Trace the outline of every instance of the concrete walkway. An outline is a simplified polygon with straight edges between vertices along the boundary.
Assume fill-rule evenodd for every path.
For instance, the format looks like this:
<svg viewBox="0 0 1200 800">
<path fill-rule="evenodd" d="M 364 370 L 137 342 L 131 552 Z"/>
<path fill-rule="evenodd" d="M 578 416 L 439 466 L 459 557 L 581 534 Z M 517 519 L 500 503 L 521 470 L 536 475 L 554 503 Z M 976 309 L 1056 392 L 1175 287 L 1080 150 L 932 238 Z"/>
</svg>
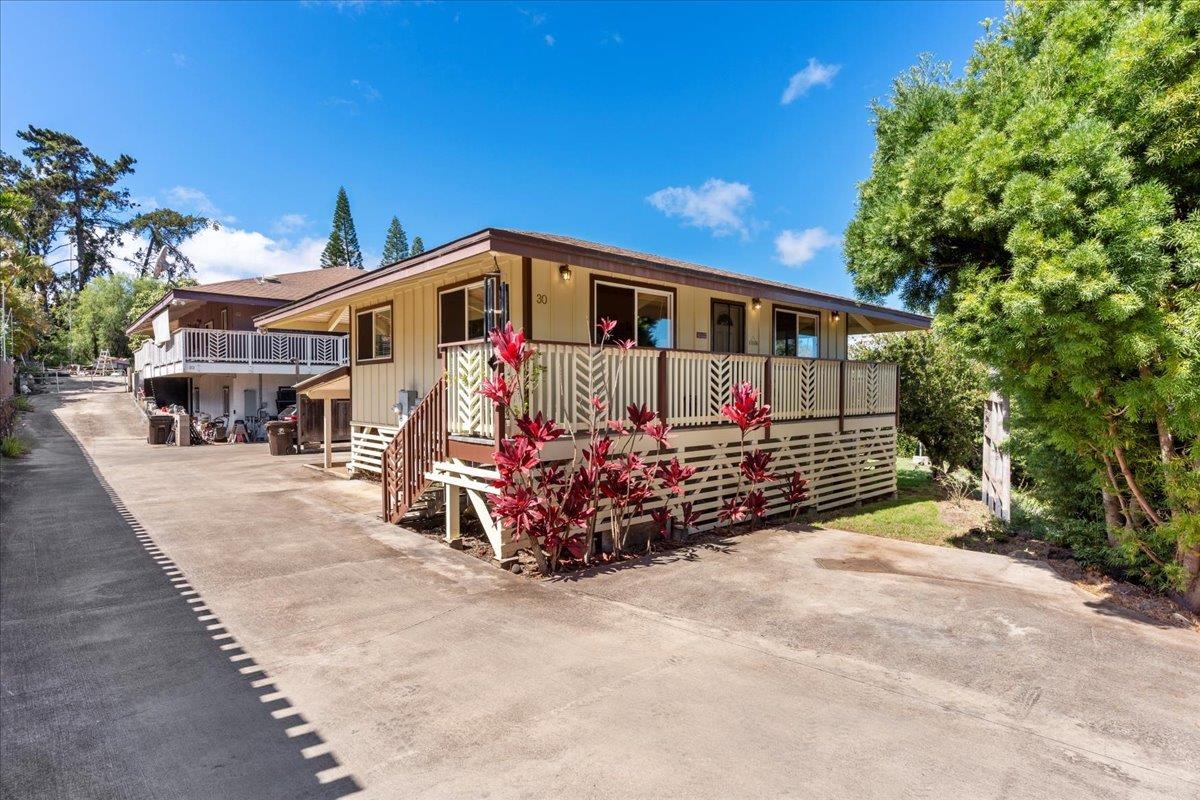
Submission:
<svg viewBox="0 0 1200 800">
<path fill-rule="evenodd" d="M 292 459 L 270 458 L 262 446 L 149 448 L 125 394 L 77 397 L 58 412 L 86 446 L 113 489 L 298 715 L 291 733 L 320 735 L 339 764 L 315 770 L 325 781 L 354 780 L 368 797 L 569 797 L 1200 798 L 1200 636 L 1125 618 L 1038 566 L 999 557 L 833 532 L 766 531 L 734 540 L 729 547 L 573 580 L 538 583 L 515 577 L 409 532 L 378 522 L 378 486 L 323 477 Z"/>
</svg>

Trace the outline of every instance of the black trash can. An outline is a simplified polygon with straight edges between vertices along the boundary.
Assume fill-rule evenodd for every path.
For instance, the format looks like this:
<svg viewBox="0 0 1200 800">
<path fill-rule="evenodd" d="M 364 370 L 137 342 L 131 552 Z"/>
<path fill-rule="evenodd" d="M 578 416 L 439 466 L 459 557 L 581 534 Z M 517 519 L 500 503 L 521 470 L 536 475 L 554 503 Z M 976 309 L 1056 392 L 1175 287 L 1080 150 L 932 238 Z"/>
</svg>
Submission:
<svg viewBox="0 0 1200 800">
<path fill-rule="evenodd" d="M 159 445 L 166 444 L 171 431 L 174 425 L 174 417 L 170 415 L 165 415 L 157 414 L 149 416 L 148 431 L 148 443 L 154 445 Z"/>
<path fill-rule="evenodd" d="M 295 442 L 297 427 L 295 421 L 271 421 L 266 423 L 270 454 L 274 456 L 285 455 L 289 453 Z"/>
</svg>

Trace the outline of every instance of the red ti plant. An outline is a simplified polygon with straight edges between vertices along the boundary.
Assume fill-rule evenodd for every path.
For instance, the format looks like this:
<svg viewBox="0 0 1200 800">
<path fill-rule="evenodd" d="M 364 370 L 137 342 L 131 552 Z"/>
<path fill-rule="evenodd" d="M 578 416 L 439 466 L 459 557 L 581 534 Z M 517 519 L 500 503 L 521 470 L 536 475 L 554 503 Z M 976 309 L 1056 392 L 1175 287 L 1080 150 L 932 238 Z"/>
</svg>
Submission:
<svg viewBox="0 0 1200 800">
<path fill-rule="evenodd" d="M 769 509 L 765 485 L 774 482 L 778 477 L 770 471 L 772 453 L 757 449 L 746 451 L 746 435 L 760 428 L 769 428 L 771 421 L 771 406 L 759 403 L 759 392 L 748 381 L 733 385 L 731 401 L 722 407 L 721 413 L 739 428 L 739 452 L 740 458 L 737 487 L 733 495 L 725 499 L 718 513 L 718 518 L 727 523 L 727 530 L 732 531 L 733 525 L 748 519 L 755 525 L 766 517 Z M 808 482 L 798 470 L 789 476 L 783 495 L 791 507 L 793 520 L 801 505 L 807 498 Z"/>
<path fill-rule="evenodd" d="M 539 412 L 531 417 L 528 406 L 529 389 L 536 373 L 535 352 L 522 333 L 509 326 L 492 332 L 490 336 L 494 356 L 500 368 L 494 376 L 483 381 L 477 392 L 511 413 L 521 410 L 515 421 L 516 433 L 502 440 L 495 454 L 498 494 L 489 496 L 490 508 L 503 525 L 512 530 L 515 540 L 530 540 L 530 549 L 544 575 L 555 571 L 564 555 L 577 559 L 588 560 L 602 500 L 606 508 L 614 553 L 625 549 L 632 520 L 645 512 L 646 504 L 655 498 L 656 480 L 671 494 L 682 495 L 682 484 L 695 470 L 678 465 L 661 473 L 635 450 L 642 436 L 654 440 L 660 448 L 667 445 L 670 427 L 659 421 L 657 413 L 644 405 L 628 405 L 624 419 L 604 419 L 610 404 L 610 383 L 606 376 L 603 395 L 591 397 L 587 445 L 562 466 L 542 462 L 543 447 L 567 432 Z M 602 336 L 598 348 L 607 345 L 616 322 L 604 319 L 597 326 Z M 632 342 L 616 342 L 622 354 L 633 347 Z M 686 514 L 694 519 L 689 506 Z"/>
</svg>

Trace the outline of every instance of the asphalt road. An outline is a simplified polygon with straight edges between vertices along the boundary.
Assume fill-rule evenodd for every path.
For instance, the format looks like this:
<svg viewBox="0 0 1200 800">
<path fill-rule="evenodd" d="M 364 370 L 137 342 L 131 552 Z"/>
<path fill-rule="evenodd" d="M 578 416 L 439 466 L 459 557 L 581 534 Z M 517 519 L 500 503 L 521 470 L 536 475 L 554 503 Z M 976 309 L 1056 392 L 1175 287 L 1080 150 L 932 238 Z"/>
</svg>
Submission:
<svg viewBox="0 0 1200 800">
<path fill-rule="evenodd" d="M 221 628 L 198 595 L 187 595 L 186 576 L 144 546 L 135 522 L 118 508 L 75 441 L 49 411 L 55 400 L 40 396 L 37 411 L 24 417 L 37 443 L 31 456 L 0 462 L 0 691 L 0 797 L 87 800 L 94 798 L 338 798 L 358 788 L 350 777 L 321 785 L 315 773 L 335 765 L 315 733 L 289 737 L 285 731 L 304 722 L 295 716 L 274 717 L 288 706 L 286 699 L 270 701 L 276 688 L 254 670 L 253 660 L 230 661 L 240 650 L 222 650 Z"/>
</svg>

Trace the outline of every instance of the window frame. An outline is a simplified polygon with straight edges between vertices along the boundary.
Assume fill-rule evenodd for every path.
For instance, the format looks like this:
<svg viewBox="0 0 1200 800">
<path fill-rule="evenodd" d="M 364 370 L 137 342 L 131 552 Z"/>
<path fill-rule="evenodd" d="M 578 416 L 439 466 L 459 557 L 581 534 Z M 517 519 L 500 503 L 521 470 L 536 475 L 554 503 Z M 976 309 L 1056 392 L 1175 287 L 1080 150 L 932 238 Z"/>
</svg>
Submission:
<svg viewBox="0 0 1200 800">
<path fill-rule="evenodd" d="M 748 316 L 749 310 L 746 302 L 730 299 L 710 297 L 709 351 L 714 353 L 735 354 L 748 354 Z M 731 306 L 740 306 L 742 310 L 742 332 L 740 344 L 741 349 L 734 351 L 715 351 L 716 304 Z"/>
<path fill-rule="evenodd" d="M 815 311 L 783 305 L 773 304 L 772 309 L 771 336 L 769 355 L 784 358 L 803 358 L 813 360 L 821 359 L 822 334 L 821 329 L 821 314 Z M 777 331 L 777 316 L 779 312 L 789 313 L 794 316 L 811 318 L 815 323 L 814 329 L 815 333 L 815 354 L 811 356 L 778 356 L 775 352 L 775 346 L 778 340 Z"/>
<path fill-rule="evenodd" d="M 677 291 L 675 287 L 621 280 L 593 274 L 590 278 L 590 308 L 592 320 L 592 342 L 599 344 L 600 334 L 596 326 L 599 319 L 596 306 L 597 297 L 596 292 L 597 286 L 601 284 L 632 290 L 634 294 L 633 305 L 633 316 L 634 332 L 636 337 L 636 322 L 639 290 L 667 297 L 668 301 L 668 314 L 670 321 L 671 346 L 661 347 L 637 345 L 640 349 L 669 350 L 678 349 L 678 332 Z"/>
<path fill-rule="evenodd" d="M 396 338 L 395 333 L 395 327 L 396 321 L 393 309 L 393 302 L 389 301 L 365 307 L 354 309 L 353 337 L 352 346 L 354 358 L 354 364 L 360 364 L 364 365 L 389 363 L 394 360 Z M 388 355 L 382 357 L 376 356 L 366 359 L 359 358 L 359 345 L 361 338 L 361 331 L 360 320 L 362 315 L 371 314 L 372 350 L 374 354 L 374 318 L 376 313 L 385 309 L 391 312 L 391 347 Z"/>
<path fill-rule="evenodd" d="M 436 337 L 438 346 L 474 343 L 488 340 L 488 308 L 484 307 L 484 332 L 479 338 L 463 338 L 450 341 L 442 341 L 442 296 L 454 292 L 461 292 L 463 297 L 464 325 L 463 335 L 467 333 L 466 329 L 470 324 L 468 300 L 468 290 L 476 287 L 483 289 L 485 276 L 481 275 L 463 281 L 439 287 L 437 291 L 437 308 Z"/>
</svg>

